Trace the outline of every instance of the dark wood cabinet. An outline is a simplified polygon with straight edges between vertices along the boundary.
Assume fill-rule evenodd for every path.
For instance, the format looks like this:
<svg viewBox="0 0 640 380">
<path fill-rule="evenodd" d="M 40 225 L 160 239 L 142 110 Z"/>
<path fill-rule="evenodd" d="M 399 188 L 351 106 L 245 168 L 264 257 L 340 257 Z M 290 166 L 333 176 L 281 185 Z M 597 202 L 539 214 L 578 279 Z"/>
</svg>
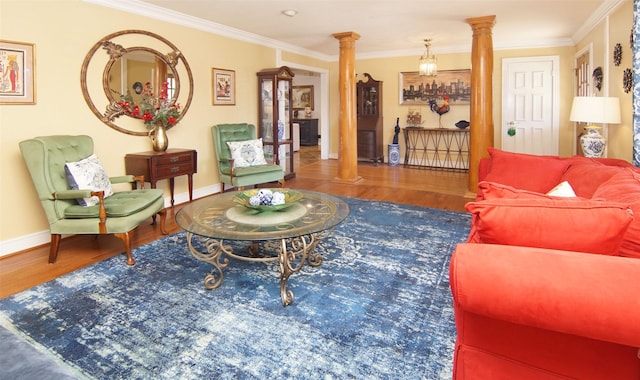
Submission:
<svg viewBox="0 0 640 380">
<path fill-rule="evenodd" d="M 300 145 L 305 146 L 314 146 L 318 145 L 318 119 L 294 119 L 293 122 L 298 123 L 300 131 Z"/>
<path fill-rule="evenodd" d="M 189 198 L 191 202 L 193 198 L 193 182 L 192 178 L 193 174 L 197 172 L 197 151 L 190 149 L 169 149 L 164 152 L 158 152 L 152 151 L 127 154 L 125 157 L 125 172 L 129 175 L 144 175 L 145 182 L 149 182 L 152 188 L 156 188 L 156 183 L 158 180 L 169 179 L 171 196 L 171 205 L 174 206 L 174 178 L 183 175 L 188 175 Z"/>
<path fill-rule="evenodd" d="M 285 179 L 295 178 L 294 165 L 294 155 L 292 111 L 291 103 L 292 95 L 292 81 L 294 74 L 287 66 L 262 70 L 257 73 L 258 79 L 258 137 L 262 138 L 266 158 L 283 168 L 285 175 Z"/>
<path fill-rule="evenodd" d="M 372 78 L 368 73 L 364 73 L 365 79 L 357 82 L 356 98 L 357 104 L 357 140 L 358 160 L 362 160 L 371 161 L 375 163 L 383 162 L 383 126 L 382 103 L 382 88 L 383 83 Z"/>
</svg>

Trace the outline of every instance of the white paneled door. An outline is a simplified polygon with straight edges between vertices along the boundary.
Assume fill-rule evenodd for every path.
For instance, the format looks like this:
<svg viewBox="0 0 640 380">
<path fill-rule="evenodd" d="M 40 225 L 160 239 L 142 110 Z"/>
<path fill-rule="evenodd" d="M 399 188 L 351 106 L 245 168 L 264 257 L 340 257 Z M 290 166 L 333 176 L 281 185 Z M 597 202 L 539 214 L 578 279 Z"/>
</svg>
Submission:
<svg viewBox="0 0 640 380">
<path fill-rule="evenodd" d="M 545 56 L 543 57 L 509 58 L 502 60 L 503 82 L 501 133 L 502 149 L 508 151 L 533 154 L 557 155 L 559 150 L 559 107 L 558 103 L 559 89 L 559 78 L 554 77 L 558 74 L 559 56 Z"/>
</svg>

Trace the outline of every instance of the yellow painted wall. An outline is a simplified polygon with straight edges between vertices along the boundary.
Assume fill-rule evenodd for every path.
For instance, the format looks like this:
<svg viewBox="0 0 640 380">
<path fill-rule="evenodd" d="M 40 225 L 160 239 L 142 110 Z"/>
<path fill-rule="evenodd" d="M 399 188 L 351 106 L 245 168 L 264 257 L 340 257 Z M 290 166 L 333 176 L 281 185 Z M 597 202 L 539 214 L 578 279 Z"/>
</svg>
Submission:
<svg viewBox="0 0 640 380">
<path fill-rule="evenodd" d="M 156 33 L 166 38 L 179 48 L 191 67 L 194 78 L 194 95 L 191 107 L 178 126 L 168 131 L 169 147 L 192 148 L 198 150 L 198 172 L 194 177 L 194 189 L 217 185 L 218 181 L 209 126 L 219 123 L 257 121 L 256 71 L 276 65 L 274 49 L 218 36 L 196 30 L 114 10 L 76 0 L 52 1 L 34 1 L 2 0 L 0 14 L 0 39 L 35 43 L 37 105 L 0 105 L 0 149 L 1 153 L 0 204 L 0 242 L 48 230 L 45 218 L 19 150 L 18 142 L 35 136 L 53 134 L 88 134 L 94 138 L 96 152 L 110 176 L 124 174 L 124 154 L 150 150 L 151 146 L 148 137 L 127 135 L 111 129 L 96 118 L 83 99 L 79 79 L 83 61 L 90 48 L 103 37 L 119 30 L 140 29 Z M 211 106 L 211 67 L 236 70 L 236 106 Z M 176 179 L 176 194 L 187 192 L 187 180 L 184 176 Z M 101 77 L 88 78 L 91 86 L 101 86 Z M 167 181 L 161 181 L 157 187 L 164 187 L 168 196 Z"/>
<path fill-rule="evenodd" d="M 383 138 L 384 154 L 387 155 L 387 144 L 392 143 L 396 118 L 400 118 L 400 125 L 402 129 L 406 126 L 406 117 L 410 109 L 421 112 L 424 127 L 438 128 L 438 114 L 431 111 L 428 105 L 412 105 L 400 104 L 400 93 L 401 89 L 400 72 L 417 72 L 418 56 L 406 56 L 389 58 L 357 60 L 356 63 L 357 80 L 364 79 L 363 73 L 368 73 L 375 79 L 383 82 L 383 123 L 384 129 Z M 438 66 L 440 70 L 469 69 L 471 62 L 470 53 L 459 53 L 438 55 Z M 445 127 L 454 128 L 454 124 L 460 120 L 470 120 L 469 106 L 452 106 L 450 111 L 442 116 L 442 122 Z M 399 141 L 401 148 L 401 152 L 405 152 L 403 136 L 401 134 Z"/>
<path fill-rule="evenodd" d="M 494 146 L 501 147 L 501 135 L 500 130 L 501 120 L 502 74 L 502 59 L 518 57 L 560 56 L 559 80 L 560 84 L 560 133 L 559 154 L 565 156 L 572 155 L 572 129 L 568 121 L 573 93 L 573 58 L 575 49 L 571 47 L 558 47 L 521 50 L 495 50 L 494 55 L 493 92 Z M 356 69 L 358 73 L 368 73 L 377 80 L 383 81 L 384 145 L 391 143 L 396 118 L 400 117 L 400 126 L 404 127 L 408 111 L 417 109 L 421 112 L 425 127 L 438 127 L 438 115 L 430 111 L 429 107 L 425 105 L 420 107 L 400 104 L 400 72 L 417 71 L 418 56 L 413 56 L 362 60 L 356 61 Z M 470 53 L 458 53 L 454 54 L 441 54 L 437 56 L 439 70 L 446 70 L 469 69 L 471 65 Z M 443 115 L 442 120 L 444 127 L 453 128 L 455 123 L 460 120 L 470 120 L 469 106 L 452 106 L 450 113 Z M 404 143 L 401 136 L 401 151 L 404 151 Z"/>
<path fill-rule="evenodd" d="M 633 126 L 632 93 L 625 93 L 623 89 L 623 73 L 625 68 L 632 68 L 632 55 L 629 40 L 633 22 L 633 4 L 632 0 L 625 0 L 609 17 L 608 24 L 606 20 L 602 22 L 580 41 L 576 44 L 576 52 L 592 47 L 592 54 L 593 66 L 590 71 L 597 67 L 602 67 L 604 76 L 601 92 L 593 88 L 593 96 L 606 96 L 619 97 L 621 108 L 621 124 L 608 126 L 608 139 L 607 143 L 608 157 L 623 159 L 631 163 L 632 159 L 633 142 L 632 131 Z M 621 66 L 615 66 L 613 62 L 613 49 L 616 43 L 621 43 L 623 52 Z"/>
<path fill-rule="evenodd" d="M 559 139 L 559 147 L 558 152 L 560 156 L 569 156 L 573 155 L 573 132 L 571 124 L 568 121 L 573 97 L 574 65 L 574 55 L 575 49 L 572 47 L 557 47 L 555 48 L 544 48 L 521 50 L 498 50 L 494 52 L 494 71 L 493 102 L 494 110 L 493 114 L 494 124 L 494 142 L 496 147 L 501 147 L 501 125 L 507 122 L 502 120 L 502 108 L 501 104 L 502 94 L 502 60 L 506 58 L 549 56 L 559 56 L 559 67 L 556 74 L 559 82 L 560 102 L 559 106 L 560 110 Z"/>
<path fill-rule="evenodd" d="M 633 147 L 632 145 L 633 139 L 633 124 L 632 91 L 625 94 L 623 84 L 623 74 L 626 69 L 632 69 L 633 64 L 632 50 L 629 43 L 633 21 L 633 4 L 631 0 L 627 0 L 618 10 L 611 15 L 609 26 L 609 39 L 610 43 L 609 60 L 609 96 L 619 97 L 621 109 L 621 123 L 617 125 L 611 125 L 608 129 L 608 156 L 619 158 L 632 162 Z M 618 67 L 613 64 L 613 48 L 616 43 L 620 43 L 622 47 L 622 58 L 621 63 Z"/>
</svg>

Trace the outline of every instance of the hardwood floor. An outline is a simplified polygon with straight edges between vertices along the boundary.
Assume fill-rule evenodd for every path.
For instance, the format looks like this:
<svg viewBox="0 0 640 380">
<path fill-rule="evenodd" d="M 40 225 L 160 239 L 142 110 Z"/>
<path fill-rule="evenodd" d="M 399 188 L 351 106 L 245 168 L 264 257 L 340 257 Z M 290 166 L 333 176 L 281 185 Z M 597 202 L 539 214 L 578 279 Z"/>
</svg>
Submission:
<svg viewBox="0 0 640 380">
<path fill-rule="evenodd" d="M 363 179 L 355 184 L 347 184 L 334 181 L 338 172 L 338 160 L 318 160 L 317 147 L 303 147 L 297 155 L 296 178 L 286 182 L 286 187 L 311 190 L 344 196 L 460 211 L 464 211 L 464 204 L 472 199 L 467 196 L 467 173 L 394 167 L 383 164 L 377 166 L 367 163 L 358 164 L 358 173 Z M 75 270 L 117 255 L 122 255 L 121 265 L 126 265 L 122 241 L 113 236 L 98 236 L 79 235 L 62 239 L 56 264 L 48 264 L 49 244 L 0 258 L 0 298 L 6 297 Z M 160 229 L 147 223 L 138 227 L 132 235 L 132 246 L 136 247 L 150 242 L 162 237 Z M 176 205 L 175 209 L 168 209 L 166 227 L 170 234 L 181 230 L 175 223 L 175 214 L 182 205 Z"/>
</svg>

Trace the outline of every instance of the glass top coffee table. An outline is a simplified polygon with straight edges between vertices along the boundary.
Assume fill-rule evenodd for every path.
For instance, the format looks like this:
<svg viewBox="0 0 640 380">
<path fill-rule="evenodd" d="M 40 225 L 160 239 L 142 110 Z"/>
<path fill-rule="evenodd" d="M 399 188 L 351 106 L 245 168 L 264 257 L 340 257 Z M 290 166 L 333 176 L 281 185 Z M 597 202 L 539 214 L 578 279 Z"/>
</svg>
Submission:
<svg viewBox="0 0 640 380">
<path fill-rule="evenodd" d="M 279 262 L 280 287 L 283 306 L 290 305 L 294 299 L 293 292 L 287 289 L 287 283 L 290 275 L 301 270 L 305 262 L 314 267 L 319 266 L 323 260 L 321 255 L 315 252 L 316 246 L 333 232 L 334 228 L 347 217 L 350 211 L 348 206 L 343 200 L 327 194 L 297 189 L 304 197 L 287 208 L 279 211 L 259 212 L 234 202 L 234 198 L 239 192 L 231 192 L 214 195 L 192 202 L 180 209 L 176 215 L 176 223 L 186 231 L 189 250 L 195 258 L 213 265 L 214 270 L 205 276 L 204 282 L 207 289 L 214 289 L 221 285 L 223 278 L 223 269 L 229 265 L 229 257 L 246 261 L 261 262 L 275 261 Z M 251 242 L 248 253 L 233 252 L 232 246 L 223 244 L 225 240 L 247 241 Z M 259 252 L 260 243 L 276 241 L 279 248 L 274 252 Z M 288 189 L 271 189 L 275 191 L 285 191 Z"/>
</svg>

